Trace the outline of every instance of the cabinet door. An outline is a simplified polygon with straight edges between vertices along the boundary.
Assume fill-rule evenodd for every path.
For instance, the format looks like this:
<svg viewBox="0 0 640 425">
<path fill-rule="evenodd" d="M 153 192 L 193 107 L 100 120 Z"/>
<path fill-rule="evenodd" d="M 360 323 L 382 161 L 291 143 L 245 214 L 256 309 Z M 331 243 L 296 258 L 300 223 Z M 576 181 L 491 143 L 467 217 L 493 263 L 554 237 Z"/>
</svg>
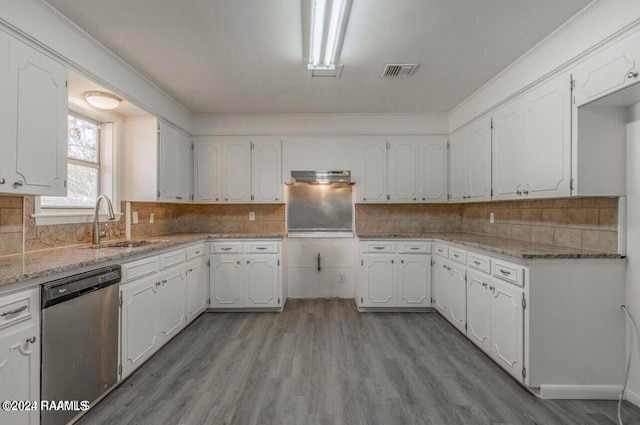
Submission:
<svg viewBox="0 0 640 425">
<path fill-rule="evenodd" d="M 430 305 L 431 269 L 430 257 L 426 255 L 404 255 L 399 257 L 398 274 L 398 278 L 397 305 L 404 307 L 425 307 Z"/>
<path fill-rule="evenodd" d="M 524 332 L 523 327 L 524 313 L 522 302 L 524 292 L 521 288 L 492 278 L 491 283 L 491 356 L 498 364 L 518 379 L 522 379 Z"/>
<path fill-rule="evenodd" d="M 158 311 L 160 338 L 162 343 L 166 342 L 171 339 L 183 329 L 186 323 L 186 297 L 187 293 L 186 276 L 186 271 L 184 266 L 180 266 L 169 270 L 160 275 L 160 289 L 158 293 Z"/>
<path fill-rule="evenodd" d="M 506 199 L 520 199 L 521 197 L 518 193 L 526 178 L 526 155 L 525 136 L 523 131 L 521 99 L 516 99 L 495 112 L 493 116 L 492 165 L 493 171 L 492 179 L 494 192 L 493 200 Z"/>
<path fill-rule="evenodd" d="M 450 202 L 465 202 L 467 194 L 467 174 L 468 168 L 467 151 L 467 147 L 469 139 L 469 130 L 465 128 L 452 135 L 450 142 L 449 153 L 449 186 Z"/>
<path fill-rule="evenodd" d="M 279 269 L 279 260 L 277 256 L 273 255 L 248 255 L 244 257 L 245 307 L 276 307 L 280 305 L 280 291 L 281 285 Z"/>
<path fill-rule="evenodd" d="M 40 346 L 39 329 L 35 323 L 31 323 L 14 325 L 0 331 L 0 399 L 5 400 L 40 401 Z M 5 411 L 3 408 L 0 412 L 0 423 L 4 424 L 27 425 L 36 425 L 40 423 L 38 410 L 32 411 Z M 36 337 L 35 343 L 31 343 L 26 340 Z"/>
<path fill-rule="evenodd" d="M 467 150 L 466 183 L 467 201 L 475 202 L 491 200 L 491 175 L 492 171 L 491 164 L 491 118 L 486 118 L 470 125 L 468 137 Z"/>
<path fill-rule="evenodd" d="M 157 351 L 161 344 L 158 337 L 158 300 L 159 278 L 157 274 L 123 286 L 122 291 L 121 324 L 121 350 L 122 380 L 126 377 Z"/>
<path fill-rule="evenodd" d="M 575 102 L 578 107 L 634 84 L 640 82 L 640 33 L 635 32 L 577 66 L 574 73 L 576 84 L 575 91 Z"/>
<path fill-rule="evenodd" d="M 426 141 L 422 144 L 421 155 L 422 180 L 421 189 L 422 193 L 420 197 L 421 201 L 438 203 L 447 201 L 447 149 L 446 140 L 441 141 Z"/>
<path fill-rule="evenodd" d="M 434 257 L 433 280 L 433 300 L 434 306 L 440 314 L 447 318 L 448 315 L 447 292 L 446 290 L 449 275 L 447 263 L 442 259 L 436 256 Z"/>
<path fill-rule="evenodd" d="M 363 170 L 362 181 L 358 183 L 358 198 L 360 202 L 379 203 L 383 203 L 387 201 L 386 183 L 386 142 L 367 142 L 363 148 Z"/>
<path fill-rule="evenodd" d="M 418 183 L 420 180 L 418 177 L 420 167 L 418 163 L 419 157 L 419 148 L 416 141 L 409 140 L 389 141 L 388 156 L 388 169 L 387 192 L 389 196 L 389 201 L 397 203 L 411 203 L 418 201 Z"/>
<path fill-rule="evenodd" d="M 3 121 L 8 121 L 7 134 L 2 134 L 2 156 L 11 160 L 11 165 L 7 172 L 6 183 L 0 187 L 3 192 L 25 194 L 63 196 L 67 194 L 66 181 L 67 177 L 68 97 L 66 84 L 68 72 L 64 66 L 14 38 L 10 37 L 9 80 L 4 88 L 3 96 L 9 106 L 8 110 L 4 111 Z"/>
<path fill-rule="evenodd" d="M 222 183 L 223 201 L 227 203 L 249 203 L 251 199 L 251 155 L 250 142 L 246 140 L 228 141 L 224 142 L 222 155 Z"/>
<path fill-rule="evenodd" d="M 368 255 L 363 257 L 363 261 L 360 286 L 361 290 L 361 306 L 366 307 L 395 307 L 396 303 L 394 291 L 395 285 L 395 263 L 394 256 L 386 255 Z"/>
<path fill-rule="evenodd" d="M 213 141 L 196 141 L 194 145 L 194 199 L 196 203 L 217 203 L 222 202 L 222 145 Z"/>
<path fill-rule="evenodd" d="M 159 193 L 158 200 L 174 202 L 178 200 L 178 196 L 180 180 L 179 163 L 180 150 L 179 139 L 179 130 L 163 121 L 159 121 L 158 170 L 158 191 Z"/>
<path fill-rule="evenodd" d="M 243 259 L 242 255 L 231 255 L 224 254 L 211 256 L 210 277 L 210 308 L 244 308 L 242 282 L 243 277 L 242 273 L 243 267 L 242 263 Z"/>
<path fill-rule="evenodd" d="M 186 277 L 186 293 L 187 303 L 186 318 L 188 324 L 199 316 L 208 306 L 207 302 L 209 289 L 207 267 L 204 259 L 199 259 L 188 263 Z"/>
<path fill-rule="evenodd" d="M 449 273 L 447 284 L 448 319 L 462 332 L 465 333 L 466 313 L 466 268 L 463 266 L 456 265 L 448 261 Z"/>
<path fill-rule="evenodd" d="M 571 132 L 571 106 L 570 79 L 568 75 L 562 75 L 536 88 L 524 96 L 524 132 L 526 147 L 527 186 L 523 191 L 523 197 L 533 198 L 565 197 L 570 196 Z"/>
<path fill-rule="evenodd" d="M 282 203 L 283 196 L 282 169 L 282 147 L 281 140 L 260 139 L 252 141 L 252 185 L 253 201 L 257 203 Z"/>
<path fill-rule="evenodd" d="M 178 167 L 178 186 L 177 197 L 179 202 L 187 203 L 191 202 L 193 169 L 192 162 L 192 144 L 189 136 L 181 132 L 178 147 L 177 169 Z"/>
<path fill-rule="evenodd" d="M 469 270 L 467 273 L 467 329 L 466 334 L 469 339 L 487 353 L 491 354 L 490 333 L 490 289 L 491 281 L 490 276 Z"/>
</svg>

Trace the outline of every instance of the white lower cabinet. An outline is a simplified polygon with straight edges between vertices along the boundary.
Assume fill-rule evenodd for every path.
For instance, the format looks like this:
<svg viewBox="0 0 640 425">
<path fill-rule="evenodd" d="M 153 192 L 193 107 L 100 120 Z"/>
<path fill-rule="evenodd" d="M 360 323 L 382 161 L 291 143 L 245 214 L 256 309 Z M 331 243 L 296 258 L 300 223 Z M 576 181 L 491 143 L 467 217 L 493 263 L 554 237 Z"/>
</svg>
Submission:
<svg viewBox="0 0 640 425">
<path fill-rule="evenodd" d="M 523 378 L 523 365 L 524 328 L 523 321 L 524 317 L 523 302 L 524 290 L 512 284 L 495 279 L 491 279 L 490 294 L 491 352 L 492 358 L 502 367 L 515 377 L 519 379 Z"/>
<path fill-rule="evenodd" d="M 448 274 L 447 265 L 444 260 L 436 256 L 434 257 L 433 278 L 433 304 L 437 311 L 439 311 L 442 315 L 446 317 L 448 312 L 448 307 L 446 295 L 447 276 Z"/>
<path fill-rule="evenodd" d="M 279 308 L 283 307 L 282 286 L 282 269 L 280 257 L 281 247 L 280 242 L 247 241 L 243 243 L 222 241 L 210 244 L 210 308 L 217 309 L 262 308 Z"/>
<path fill-rule="evenodd" d="M 18 400 L 39 402 L 40 396 L 40 356 L 39 289 L 35 288 L 18 293 L 0 297 L 0 400 Z M 39 424 L 39 410 L 23 411 L 7 411 L 0 409 L 0 424 L 32 425 Z"/>
<path fill-rule="evenodd" d="M 186 296 L 187 291 L 185 266 L 178 266 L 159 275 L 160 284 L 158 294 L 158 317 L 161 343 L 166 342 L 182 330 L 186 323 Z"/>
<path fill-rule="evenodd" d="M 446 319 L 463 332 L 465 332 L 466 316 L 466 271 L 465 267 L 436 256 L 434 260 L 434 274 L 433 278 L 434 294 L 434 306 Z"/>
<path fill-rule="evenodd" d="M 121 354 L 122 378 L 126 377 L 156 352 L 160 345 L 157 316 L 158 306 L 158 283 L 157 274 L 122 286 L 121 328 Z"/>
<path fill-rule="evenodd" d="M 187 323 L 191 322 L 208 308 L 209 296 L 208 273 L 206 259 L 203 257 L 187 263 L 186 280 L 187 301 L 186 318 Z"/>
<path fill-rule="evenodd" d="M 491 325 L 490 306 L 491 299 L 490 292 L 491 279 L 489 275 L 477 271 L 467 270 L 467 337 L 485 352 L 490 354 L 491 350 L 490 329 Z"/>
<path fill-rule="evenodd" d="M 431 303 L 431 271 L 430 244 L 419 242 L 406 247 L 407 253 L 415 248 L 416 254 L 402 253 L 405 245 L 387 241 L 368 241 L 361 244 L 359 291 L 359 306 L 364 308 L 379 307 L 429 307 Z M 371 251 L 382 247 L 387 248 L 385 253 L 375 254 Z"/>
</svg>

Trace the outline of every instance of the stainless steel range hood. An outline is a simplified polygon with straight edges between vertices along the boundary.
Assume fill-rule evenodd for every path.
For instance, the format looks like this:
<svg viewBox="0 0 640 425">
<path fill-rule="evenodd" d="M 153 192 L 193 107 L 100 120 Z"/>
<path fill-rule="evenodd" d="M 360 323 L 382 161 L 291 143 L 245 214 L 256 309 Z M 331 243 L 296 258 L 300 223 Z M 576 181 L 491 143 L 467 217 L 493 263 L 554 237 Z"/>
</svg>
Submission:
<svg viewBox="0 0 640 425">
<path fill-rule="evenodd" d="M 351 183 L 351 175 L 350 171 L 292 171 L 291 175 L 294 181 L 300 183 L 322 184 L 333 183 Z"/>
</svg>

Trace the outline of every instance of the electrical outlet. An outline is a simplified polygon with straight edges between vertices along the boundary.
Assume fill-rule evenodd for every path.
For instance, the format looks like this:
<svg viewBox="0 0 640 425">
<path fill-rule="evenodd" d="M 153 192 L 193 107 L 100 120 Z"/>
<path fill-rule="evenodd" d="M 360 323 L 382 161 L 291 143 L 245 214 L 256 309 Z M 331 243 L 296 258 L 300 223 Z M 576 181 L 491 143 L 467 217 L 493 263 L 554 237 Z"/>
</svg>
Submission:
<svg viewBox="0 0 640 425">
<path fill-rule="evenodd" d="M 494 223 L 494 214 L 492 211 L 490 214 L 490 220 L 489 218 L 490 224 L 492 224 Z"/>
<path fill-rule="evenodd" d="M 139 223 L 139 219 L 138 212 L 136 211 L 134 211 L 132 215 L 132 222 L 133 224 L 137 224 Z"/>
<path fill-rule="evenodd" d="M 154 213 L 150 213 L 149 218 L 149 223 L 152 224 L 154 223 Z"/>
<path fill-rule="evenodd" d="M 345 281 L 345 276 L 344 274 L 340 274 L 339 277 L 339 282 L 344 283 Z"/>
<path fill-rule="evenodd" d="M 249 221 L 255 221 L 255 212 L 249 212 Z"/>
</svg>

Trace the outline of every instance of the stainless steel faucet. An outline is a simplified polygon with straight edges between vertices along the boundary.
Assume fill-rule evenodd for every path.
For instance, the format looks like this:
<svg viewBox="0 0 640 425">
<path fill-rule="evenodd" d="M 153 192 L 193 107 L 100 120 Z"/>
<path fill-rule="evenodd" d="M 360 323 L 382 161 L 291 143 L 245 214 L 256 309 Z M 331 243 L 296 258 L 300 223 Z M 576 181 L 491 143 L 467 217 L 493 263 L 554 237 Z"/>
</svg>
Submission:
<svg viewBox="0 0 640 425">
<path fill-rule="evenodd" d="M 97 198 L 95 206 L 94 215 L 93 243 L 93 244 L 97 246 L 100 242 L 100 238 L 106 236 L 108 224 L 105 223 L 101 232 L 99 229 L 99 210 L 100 202 L 102 199 L 106 200 L 108 209 L 107 208 L 108 220 L 115 220 L 115 215 L 113 209 L 112 203 L 110 199 L 107 195 L 102 195 Z"/>
</svg>

